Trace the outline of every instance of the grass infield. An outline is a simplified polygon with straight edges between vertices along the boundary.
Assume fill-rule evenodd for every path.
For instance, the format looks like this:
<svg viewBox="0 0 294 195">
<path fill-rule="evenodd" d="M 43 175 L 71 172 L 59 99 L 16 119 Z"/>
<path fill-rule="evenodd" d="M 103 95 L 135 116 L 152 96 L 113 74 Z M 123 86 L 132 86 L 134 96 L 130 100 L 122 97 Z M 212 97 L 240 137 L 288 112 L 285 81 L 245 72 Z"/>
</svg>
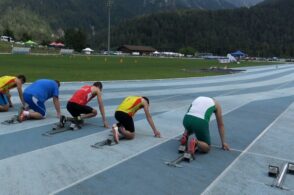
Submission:
<svg viewBox="0 0 294 195">
<path fill-rule="evenodd" d="M 108 80 L 123 80 L 146 79 L 157 79 L 172 78 L 193 77 L 208 76 L 220 74 L 220 73 L 205 72 L 197 71 L 203 68 L 218 67 L 223 67 L 226 65 L 220 64 L 214 60 L 184 59 L 171 58 L 139 57 L 100 56 L 75 56 L 45 55 L 0 55 L 0 76 L 7 75 L 12 75 L 25 74 L 29 82 L 42 78 L 54 79 L 62 81 L 85 81 Z M 237 65 L 236 63 L 228 65 L 228 68 L 246 66 L 265 65 L 265 62 L 261 63 L 253 62 L 243 62 Z"/>
</svg>

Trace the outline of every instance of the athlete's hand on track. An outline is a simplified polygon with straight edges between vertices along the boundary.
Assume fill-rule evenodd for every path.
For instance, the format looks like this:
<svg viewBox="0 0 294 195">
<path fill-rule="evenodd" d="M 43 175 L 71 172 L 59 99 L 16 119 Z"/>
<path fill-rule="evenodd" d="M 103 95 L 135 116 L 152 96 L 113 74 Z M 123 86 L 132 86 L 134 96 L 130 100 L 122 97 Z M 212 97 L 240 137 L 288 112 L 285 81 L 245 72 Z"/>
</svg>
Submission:
<svg viewBox="0 0 294 195">
<path fill-rule="evenodd" d="M 155 131 L 154 132 L 154 136 L 158 138 L 161 138 L 161 135 L 159 131 L 157 130 Z"/>
<path fill-rule="evenodd" d="M 105 121 L 104 123 L 104 127 L 107 128 L 109 128 L 109 124 Z"/>
<path fill-rule="evenodd" d="M 226 143 L 225 142 L 222 146 L 223 151 L 224 150 L 228 150 L 226 151 L 230 150 L 229 145 Z"/>
</svg>

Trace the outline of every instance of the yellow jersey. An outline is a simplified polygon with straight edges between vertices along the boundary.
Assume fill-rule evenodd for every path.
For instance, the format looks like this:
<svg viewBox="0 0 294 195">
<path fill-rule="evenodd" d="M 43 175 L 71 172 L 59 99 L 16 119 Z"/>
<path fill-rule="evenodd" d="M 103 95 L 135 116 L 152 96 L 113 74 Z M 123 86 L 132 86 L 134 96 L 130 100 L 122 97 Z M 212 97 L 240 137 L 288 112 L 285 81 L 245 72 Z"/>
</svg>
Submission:
<svg viewBox="0 0 294 195">
<path fill-rule="evenodd" d="M 118 107 L 116 110 L 117 111 L 121 111 L 126 113 L 130 116 L 133 117 L 137 111 L 143 107 L 142 97 L 138 96 L 127 96 L 123 101 Z"/>
<path fill-rule="evenodd" d="M 12 76 L 4 76 L 0 77 L 0 93 L 7 93 L 10 89 L 15 87 L 16 86 L 15 83 L 16 85 L 15 81 L 16 77 Z"/>
</svg>

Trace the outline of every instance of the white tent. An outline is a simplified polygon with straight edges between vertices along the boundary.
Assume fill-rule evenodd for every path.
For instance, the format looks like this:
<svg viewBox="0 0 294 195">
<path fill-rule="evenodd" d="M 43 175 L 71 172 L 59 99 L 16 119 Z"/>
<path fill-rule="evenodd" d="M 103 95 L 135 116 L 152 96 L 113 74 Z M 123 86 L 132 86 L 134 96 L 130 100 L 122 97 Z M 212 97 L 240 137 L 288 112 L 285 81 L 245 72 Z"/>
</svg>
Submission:
<svg viewBox="0 0 294 195">
<path fill-rule="evenodd" d="M 227 54 L 227 58 L 228 58 L 230 62 L 236 62 L 237 61 L 235 57 L 230 54 Z"/>
<path fill-rule="evenodd" d="M 93 50 L 90 48 L 86 48 L 82 50 L 85 54 L 90 54 L 95 50 Z"/>
</svg>

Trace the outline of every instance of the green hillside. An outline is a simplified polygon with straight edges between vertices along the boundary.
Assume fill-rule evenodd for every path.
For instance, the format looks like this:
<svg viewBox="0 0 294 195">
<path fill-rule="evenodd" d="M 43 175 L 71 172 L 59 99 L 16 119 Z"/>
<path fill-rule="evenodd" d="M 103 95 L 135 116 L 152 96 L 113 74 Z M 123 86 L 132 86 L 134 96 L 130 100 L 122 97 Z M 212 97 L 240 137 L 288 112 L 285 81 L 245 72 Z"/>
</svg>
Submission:
<svg viewBox="0 0 294 195">
<path fill-rule="evenodd" d="M 251 55 L 260 56 L 282 56 L 287 57 L 294 56 L 294 20 L 290 20 L 294 17 L 293 7 L 294 9 L 294 0 L 269 0 L 257 6 L 250 8 L 243 8 L 231 10 L 209 11 L 199 11 L 201 10 L 169 12 L 140 17 L 133 20 L 123 23 L 112 29 L 112 47 L 115 48 L 123 44 L 146 45 L 150 45 L 160 50 L 173 50 L 177 51 L 181 48 L 190 46 L 201 52 L 210 52 L 222 55 L 237 49 L 243 50 Z M 105 47 L 103 40 L 106 36 L 105 32 L 97 35 L 97 44 L 101 47 Z"/>
<path fill-rule="evenodd" d="M 52 34 L 52 30 L 50 26 L 47 22 L 48 21 L 43 20 L 37 15 L 33 13 L 26 9 L 20 8 L 9 8 L 2 12 L 2 17 L 0 17 L 0 32 L 3 32 L 6 28 L 13 30 L 15 38 L 17 39 L 21 39 L 24 33 L 25 33 L 37 40 L 48 40 L 51 34 Z"/>
<path fill-rule="evenodd" d="M 40 41 L 51 36 L 51 34 L 62 35 L 65 30 L 69 28 L 79 28 L 86 32 L 89 36 L 96 34 L 107 26 L 107 11 L 106 4 L 107 0 L 49 0 L 0 0 L 0 33 L 4 29 L 8 27 L 15 32 L 16 38 L 20 38 L 22 33 L 26 32 L 36 39 Z M 127 19 L 140 15 L 155 13 L 159 11 L 166 11 L 182 9 L 191 9 L 195 8 L 200 9 L 217 9 L 236 8 L 237 5 L 241 7 L 244 0 L 234 0 L 235 2 L 239 2 L 239 4 L 234 4 L 229 0 L 144 0 L 112 0 L 112 24 L 117 24 Z M 252 0 L 258 2 L 259 0 Z"/>
</svg>

